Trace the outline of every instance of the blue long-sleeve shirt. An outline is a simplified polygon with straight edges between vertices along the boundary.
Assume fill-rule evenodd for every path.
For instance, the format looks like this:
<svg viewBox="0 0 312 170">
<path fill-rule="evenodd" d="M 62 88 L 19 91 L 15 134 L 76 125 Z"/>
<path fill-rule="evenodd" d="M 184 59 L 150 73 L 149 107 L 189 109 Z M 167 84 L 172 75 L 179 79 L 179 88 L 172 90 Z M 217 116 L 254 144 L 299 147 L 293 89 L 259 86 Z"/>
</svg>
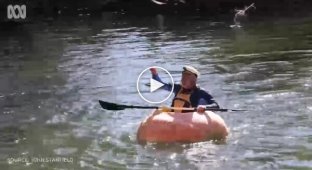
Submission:
<svg viewBox="0 0 312 170">
<path fill-rule="evenodd" d="M 192 93 L 190 97 L 191 106 L 196 107 L 199 105 L 210 105 L 214 107 L 219 108 L 219 106 L 218 104 L 213 98 L 210 94 L 203 90 L 199 88 L 196 88 Z M 171 91 L 172 85 L 174 89 L 173 90 L 175 97 L 182 87 L 180 84 L 173 84 L 166 83 L 162 81 L 158 74 L 154 75 L 153 74 L 152 78 L 164 84 L 165 85 L 161 88 L 165 90 Z"/>
</svg>

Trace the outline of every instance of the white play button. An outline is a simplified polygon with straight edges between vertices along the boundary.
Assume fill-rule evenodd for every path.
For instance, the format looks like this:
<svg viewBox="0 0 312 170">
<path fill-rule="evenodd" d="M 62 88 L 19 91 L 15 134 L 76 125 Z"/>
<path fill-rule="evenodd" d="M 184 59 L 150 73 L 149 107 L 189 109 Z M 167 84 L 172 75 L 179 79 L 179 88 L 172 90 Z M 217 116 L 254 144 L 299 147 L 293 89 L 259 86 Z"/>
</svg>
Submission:
<svg viewBox="0 0 312 170">
<path fill-rule="evenodd" d="M 150 92 L 153 92 L 158 89 L 162 87 L 163 85 L 164 87 L 164 84 L 152 78 L 150 78 Z"/>
<path fill-rule="evenodd" d="M 149 103 L 157 104 L 158 103 L 162 103 L 169 99 L 171 95 L 173 92 L 174 86 L 171 86 L 171 89 L 165 88 L 167 89 L 159 90 L 159 89 L 166 86 L 166 83 L 170 84 L 174 84 L 173 78 L 172 77 L 170 73 L 165 69 L 161 67 L 156 66 L 152 66 L 145 69 L 139 74 L 137 81 L 137 90 L 140 97 L 144 100 Z M 156 68 L 158 73 L 162 80 L 163 81 L 157 81 L 157 79 L 153 79 L 150 70 L 152 68 Z M 165 84 L 161 82 L 166 82 Z"/>
</svg>

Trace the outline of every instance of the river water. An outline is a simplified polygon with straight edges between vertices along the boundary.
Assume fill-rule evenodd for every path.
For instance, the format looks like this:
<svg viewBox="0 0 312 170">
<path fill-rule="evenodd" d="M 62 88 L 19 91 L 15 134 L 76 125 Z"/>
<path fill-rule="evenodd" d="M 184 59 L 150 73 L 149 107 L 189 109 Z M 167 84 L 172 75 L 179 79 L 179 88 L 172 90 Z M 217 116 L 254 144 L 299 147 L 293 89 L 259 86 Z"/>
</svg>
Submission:
<svg viewBox="0 0 312 170">
<path fill-rule="evenodd" d="M 98 19 L 82 18 L 65 18 L 54 21 L 19 26 L 1 31 L 0 44 L 0 169 L 167 169 L 312 169 L 312 18 L 291 19 L 287 18 L 271 19 L 264 18 L 257 21 L 251 21 L 242 28 L 230 28 L 231 23 L 226 21 L 185 17 L 119 17 L 105 15 Z M 127 110 L 115 112 L 101 109 L 97 101 L 100 99 L 119 103 L 147 105 L 137 94 L 136 85 L 137 77 L 144 68 L 155 65 L 167 68 L 172 74 L 175 80 L 179 82 L 181 66 L 189 64 L 197 67 L 201 74 L 199 84 L 211 93 L 222 107 L 236 109 L 247 109 L 247 112 L 218 112 L 230 128 L 230 134 L 225 144 L 206 142 L 187 144 L 153 145 L 140 146 L 136 141 L 136 131 L 140 122 L 150 114 L 150 110 Z M 56 158 L 61 157 L 67 159 L 57 162 L 35 162 L 34 158 Z M 166 101 L 163 105 L 168 105 L 171 101 Z"/>
</svg>

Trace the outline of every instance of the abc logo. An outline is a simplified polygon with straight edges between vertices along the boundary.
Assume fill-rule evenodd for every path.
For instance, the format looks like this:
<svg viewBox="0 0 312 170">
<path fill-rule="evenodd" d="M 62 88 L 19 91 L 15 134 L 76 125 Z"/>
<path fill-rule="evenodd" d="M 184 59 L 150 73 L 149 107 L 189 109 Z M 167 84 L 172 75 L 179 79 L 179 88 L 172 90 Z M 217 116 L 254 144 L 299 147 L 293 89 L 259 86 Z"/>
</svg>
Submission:
<svg viewBox="0 0 312 170">
<path fill-rule="evenodd" d="M 7 8 L 7 18 L 10 19 L 25 19 L 26 17 L 26 5 L 8 5 Z"/>
</svg>

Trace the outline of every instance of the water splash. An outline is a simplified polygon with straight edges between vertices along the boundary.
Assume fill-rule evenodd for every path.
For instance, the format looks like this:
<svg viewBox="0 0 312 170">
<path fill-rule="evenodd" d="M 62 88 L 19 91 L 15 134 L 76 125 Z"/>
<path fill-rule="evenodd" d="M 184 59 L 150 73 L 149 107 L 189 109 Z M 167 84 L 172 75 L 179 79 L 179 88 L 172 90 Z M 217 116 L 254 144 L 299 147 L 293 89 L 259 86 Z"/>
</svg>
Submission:
<svg viewBox="0 0 312 170">
<path fill-rule="evenodd" d="M 235 9 L 235 13 L 236 11 L 234 18 L 233 17 L 234 25 L 229 26 L 232 28 L 239 28 L 243 27 L 241 25 L 241 20 L 247 17 L 247 16 L 246 12 L 250 9 L 252 8 L 256 9 L 255 5 L 254 4 L 253 2 L 252 4 L 247 7 L 246 7 L 243 9 Z"/>
</svg>

